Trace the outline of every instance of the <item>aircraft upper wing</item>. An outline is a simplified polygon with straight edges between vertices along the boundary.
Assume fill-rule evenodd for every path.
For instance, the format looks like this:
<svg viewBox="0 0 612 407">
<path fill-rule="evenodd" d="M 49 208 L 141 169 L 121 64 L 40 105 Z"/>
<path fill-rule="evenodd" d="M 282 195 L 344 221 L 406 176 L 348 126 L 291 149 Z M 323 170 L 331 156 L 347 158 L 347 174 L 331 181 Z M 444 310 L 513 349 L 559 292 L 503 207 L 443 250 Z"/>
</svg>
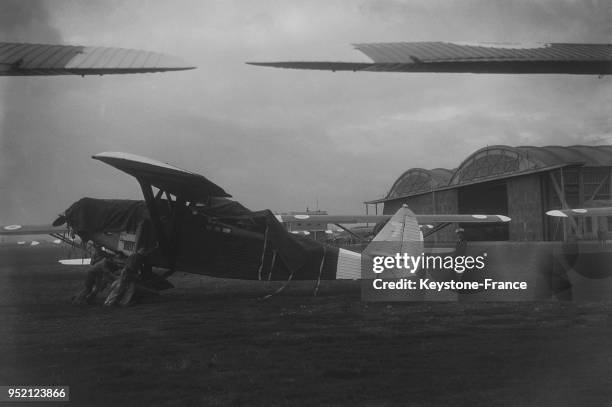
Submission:
<svg viewBox="0 0 612 407">
<path fill-rule="evenodd" d="M 553 210 L 546 212 L 547 215 L 555 217 L 565 217 L 563 218 L 572 217 L 597 216 L 612 216 L 612 207 L 595 207 L 593 208 L 569 209 L 565 209 Z"/>
<path fill-rule="evenodd" d="M 351 62 L 250 62 L 247 64 L 283 68 L 324 70 L 339 71 L 418 72 L 499 73 L 524 73 L 583 74 L 605 75 L 612 73 L 612 44 L 549 43 L 528 47 L 515 44 L 497 44 L 467 45 L 444 42 L 400 42 L 398 43 L 381 43 L 357 44 L 353 46 L 371 59 L 373 63 Z"/>
<path fill-rule="evenodd" d="M 305 223 L 347 224 L 354 223 L 376 223 L 390 219 L 392 215 L 319 215 L 298 214 L 294 215 L 277 215 L 277 219 L 282 223 L 303 221 Z M 512 220 L 508 217 L 503 215 L 476 215 L 450 214 L 422 215 L 415 215 L 416 219 L 419 224 L 443 223 L 504 223 Z"/>
<path fill-rule="evenodd" d="M 59 45 L 0 42 L 0 76 L 30 76 L 53 75 L 93 75 L 139 73 L 171 71 L 193 69 L 196 68 L 175 57 L 163 54 L 139 50 L 118 48 Z"/>
<path fill-rule="evenodd" d="M 66 232 L 69 230 L 65 227 L 56 227 L 52 225 L 16 225 L 12 225 L 0 226 L 0 236 L 7 236 L 30 235 L 37 235 L 57 233 L 61 234 Z"/>
<path fill-rule="evenodd" d="M 232 197 L 220 187 L 203 176 L 162 162 L 131 154 L 118 152 L 105 152 L 91 156 L 95 159 L 104 162 L 114 167 L 135 177 L 139 180 L 177 196 L 183 196 L 187 201 L 200 202 L 204 202 L 211 197 Z"/>
</svg>

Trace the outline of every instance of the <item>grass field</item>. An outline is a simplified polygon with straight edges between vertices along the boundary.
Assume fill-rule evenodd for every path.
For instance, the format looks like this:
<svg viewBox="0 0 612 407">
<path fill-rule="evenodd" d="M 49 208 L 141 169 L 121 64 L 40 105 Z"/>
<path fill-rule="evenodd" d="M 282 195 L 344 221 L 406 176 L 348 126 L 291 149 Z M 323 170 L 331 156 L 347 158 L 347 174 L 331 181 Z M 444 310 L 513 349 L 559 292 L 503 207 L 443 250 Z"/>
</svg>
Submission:
<svg viewBox="0 0 612 407">
<path fill-rule="evenodd" d="M 70 385 L 72 405 L 124 406 L 129 405 L 205 405 L 234 406 L 263 405 L 456 406 L 612 406 L 612 321 L 607 303 L 579 304 L 550 302 L 524 303 L 363 303 L 358 282 L 330 282 L 322 284 L 318 297 L 312 297 L 313 282 L 292 283 L 282 294 L 262 302 L 257 298 L 274 290 L 280 284 L 220 280 L 179 275 L 173 278 L 177 288 L 147 302 L 127 309 L 70 305 L 69 298 L 82 284 L 83 268 L 65 266 L 0 268 L 0 385 Z"/>
</svg>

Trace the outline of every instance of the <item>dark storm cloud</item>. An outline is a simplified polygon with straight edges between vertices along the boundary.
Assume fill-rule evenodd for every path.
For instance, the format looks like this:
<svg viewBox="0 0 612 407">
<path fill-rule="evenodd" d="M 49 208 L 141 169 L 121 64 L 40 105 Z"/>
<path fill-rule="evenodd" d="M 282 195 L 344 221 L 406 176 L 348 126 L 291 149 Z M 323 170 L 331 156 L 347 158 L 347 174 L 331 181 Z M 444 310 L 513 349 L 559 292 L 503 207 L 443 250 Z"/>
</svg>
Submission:
<svg viewBox="0 0 612 407">
<path fill-rule="evenodd" d="M 32 168 L 12 168 L 10 188 L 14 203 L 2 221 L 44 221 L 83 195 L 139 198 L 139 190 L 133 179 L 88 158 L 99 151 L 125 151 L 160 159 L 204 174 L 253 209 L 298 210 L 319 202 L 322 208 L 334 212 L 362 211 L 362 201 L 382 196 L 400 174 L 410 167 L 456 167 L 466 155 L 486 145 L 501 144 L 517 145 L 584 144 L 610 143 L 612 128 L 609 116 L 612 94 L 610 78 L 551 76 L 341 73 L 269 69 L 244 65 L 248 60 L 367 60 L 349 45 L 356 42 L 436 40 L 450 41 L 537 42 L 610 42 L 610 6 L 608 1 L 340 1 L 187 1 L 118 1 L 106 2 L 50 1 L 27 21 L 47 21 L 46 28 L 59 27 L 65 43 L 141 48 L 178 55 L 199 66 L 198 70 L 157 75 L 74 78 L 3 78 L 2 128 L 19 135 L 9 140 L 21 144 L 20 162 L 35 162 Z M 28 31 L 13 23 L 24 37 L 11 39 L 38 41 L 29 30 L 38 24 L 30 22 Z"/>
</svg>

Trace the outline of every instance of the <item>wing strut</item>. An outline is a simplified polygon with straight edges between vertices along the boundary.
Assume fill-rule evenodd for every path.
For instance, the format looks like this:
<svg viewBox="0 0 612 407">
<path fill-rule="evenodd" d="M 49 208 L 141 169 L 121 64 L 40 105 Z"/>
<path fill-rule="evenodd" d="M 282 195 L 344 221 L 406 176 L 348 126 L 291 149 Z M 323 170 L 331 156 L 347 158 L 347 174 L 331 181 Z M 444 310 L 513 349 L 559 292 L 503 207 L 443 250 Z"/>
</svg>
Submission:
<svg viewBox="0 0 612 407">
<path fill-rule="evenodd" d="M 425 238 L 436 233 L 452 224 L 453 223 L 447 222 L 443 222 L 445 223 L 440 223 L 438 224 L 433 228 L 425 233 L 424 234 L 424 238 Z"/>
<path fill-rule="evenodd" d="M 171 275 L 174 272 L 179 252 L 181 231 L 183 222 L 184 211 L 186 204 L 185 198 L 181 196 L 177 196 L 173 204 L 173 241 L 174 243 L 171 249 L 171 267 L 169 273 L 167 273 L 167 276 Z M 171 202 L 171 197 L 167 193 L 168 201 Z"/>
<path fill-rule="evenodd" d="M 352 236 L 356 238 L 359 242 L 363 243 L 367 241 L 366 240 L 360 236 L 356 234 L 349 229 L 342 225 L 338 223 L 334 223 L 334 224 L 348 233 Z"/>
<path fill-rule="evenodd" d="M 154 226 L 157 237 L 162 248 L 172 265 L 173 267 L 173 250 L 167 237 L 163 227 L 156 203 L 151 184 L 145 182 L 138 179 L 138 181 L 141 187 L 150 216 Z"/>
<path fill-rule="evenodd" d="M 152 185 L 142 180 L 138 180 L 141 187 L 154 228 L 160 244 L 169 262 L 169 271 L 163 275 L 164 279 L 174 273 L 178 256 L 179 246 L 178 240 L 180 236 L 185 206 L 187 201 L 183 196 L 178 196 L 173 201 L 170 193 L 161 189 L 154 196 Z M 157 201 L 161 199 L 165 194 L 172 219 L 171 232 L 172 236 L 168 236 L 161 220 L 157 205 Z"/>
</svg>

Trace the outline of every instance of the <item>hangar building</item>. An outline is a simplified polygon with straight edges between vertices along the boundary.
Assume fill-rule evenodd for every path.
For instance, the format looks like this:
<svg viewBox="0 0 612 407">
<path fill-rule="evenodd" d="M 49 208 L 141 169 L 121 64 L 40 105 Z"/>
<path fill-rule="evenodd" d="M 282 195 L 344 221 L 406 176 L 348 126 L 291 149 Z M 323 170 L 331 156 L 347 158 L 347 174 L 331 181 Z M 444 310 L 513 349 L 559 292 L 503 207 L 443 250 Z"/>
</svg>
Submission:
<svg viewBox="0 0 612 407">
<path fill-rule="evenodd" d="M 546 216 L 545 212 L 552 209 L 603 206 L 612 206 L 612 146 L 556 146 L 538 147 L 528 146 L 514 147 L 499 145 L 480 149 L 470 155 L 455 170 L 411 168 L 402 174 L 394 183 L 384 198 L 365 202 L 367 211 L 372 212 L 372 206 L 378 214 L 381 203 L 383 214 L 392 214 L 403 204 L 407 204 L 415 213 L 428 214 L 456 213 L 463 214 L 500 214 L 510 216 L 513 220 L 508 224 L 491 226 L 481 225 L 461 225 L 466 231 L 466 239 L 474 241 L 542 241 L 565 240 L 572 236 L 582 239 L 594 239 L 600 226 L 607 231 L 609 236 L 612 231 L 612 217 L 595 217 L 563 220 Z M 455 239 L 453 228 L 447 228 L 433 235 L 435 240 L 450 241 Z"/>
</svg>

